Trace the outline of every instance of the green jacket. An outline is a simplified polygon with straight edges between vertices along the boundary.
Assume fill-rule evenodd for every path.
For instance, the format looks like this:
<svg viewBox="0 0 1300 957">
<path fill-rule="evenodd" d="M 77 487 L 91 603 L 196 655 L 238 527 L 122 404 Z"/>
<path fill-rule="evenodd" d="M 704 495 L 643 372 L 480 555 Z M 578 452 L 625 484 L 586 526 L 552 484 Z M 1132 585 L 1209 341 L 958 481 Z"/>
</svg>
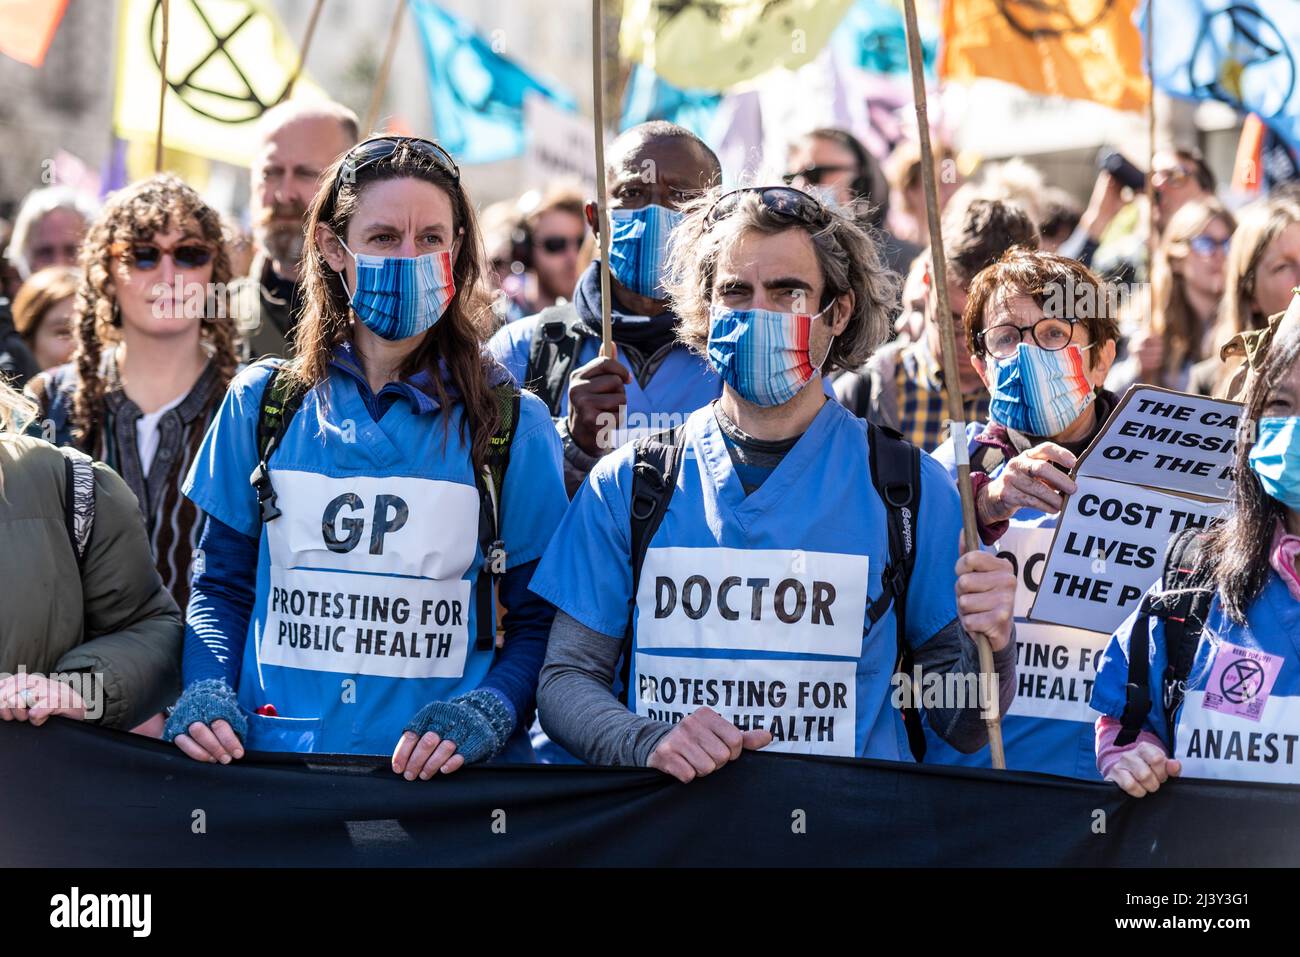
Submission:
<svg viewBox="0 0 1300 957">
<path fill-rule="evenodd" d="M 121 478 L 103 463 L 94 463 L 95 515 L 85 559 L 80 570 L 65 518 L 66 481 L 64 456 L 55 447 L 31 437 L 0 433 L 0 603 L 0 672 L 50 675 L 85 672 L 102 677 L 102 703 L 87 701 L 88 721 L 129 730 L 175 701 L 180 692 L 180 661 L 183 633 L 182 617 L 155 570 L 136 499 Z"/>
</svg>

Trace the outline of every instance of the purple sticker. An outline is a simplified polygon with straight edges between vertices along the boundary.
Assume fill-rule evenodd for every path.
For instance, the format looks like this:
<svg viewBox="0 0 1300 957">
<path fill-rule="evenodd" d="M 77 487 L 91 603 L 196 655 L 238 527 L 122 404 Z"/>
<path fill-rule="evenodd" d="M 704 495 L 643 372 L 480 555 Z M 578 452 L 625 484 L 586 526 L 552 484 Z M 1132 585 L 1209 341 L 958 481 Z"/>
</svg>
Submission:
<svg viewBox="0 0 1300 957">
<path fill-rule="evenodd" d="M 1249 719 L 1258 722 L 1282 665 L 1283 657 L 1227 643 L 1222 643 L 1218 648 L 1203 700 L 1204 708 Z"/>
</svg>

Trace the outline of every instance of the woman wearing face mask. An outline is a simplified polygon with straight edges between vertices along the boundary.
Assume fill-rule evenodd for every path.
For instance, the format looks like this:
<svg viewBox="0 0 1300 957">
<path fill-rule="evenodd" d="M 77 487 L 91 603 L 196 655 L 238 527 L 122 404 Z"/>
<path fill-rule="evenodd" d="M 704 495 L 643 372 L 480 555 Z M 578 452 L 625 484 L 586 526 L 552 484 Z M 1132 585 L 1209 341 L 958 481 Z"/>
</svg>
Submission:
<svg viewBox="0 0 1300 957">
<path fill-rule="evenodd" d="M 1028 621 L 1027 616 L 1065 496 L 1076 489 L 1066 472 L 1098 433 L 1117 402 L 1114 395 L 1100 388 L 1114 359 L 1116 328 L 1101 279 L 1077 261 L 1048 253 L 1014 249 L 973 279 L 964 316 L 972 364 L 991 390 L 990 421 L 968 424 L 966 439 L 982 540 L 1012 561 L 1022 582 L 1016 596 L 1017 640 L 1023 677 L 1014 705 L 1003 721 L 1007 767 L 1096 780 L 1092 753 L 1092 719 L 1086 694 L 1093 672 L 1088 665 L 1105 644 L 1107 635 Z M 988 767 L 988 750 L 962 755 L 929 731 L 927 761 Z M 955 477 L 956 457 L 951 439 L 934 455 Z"/>
<path fill-rule="evenodd" d="M 913 759 L 916 703 L 894 698 L 896 664 L 973 686 L 978 666 L 973 633 L 990 640 L 1005 702 L 1015 685 L 1011 614 L 1015 583 L 1008 564 L 977 550 L 958 556 L 961 519 L 956 488 L 933 460 L 854 415 L 824 394 L 821 376 L 831 368 L 857 366 L 886 335 L 896 292 L 874 243 L 855 223 L 796 189 L 766 186 L 710 195 L 685 221 L 673 241 L 672 291 L 684 341 L 706 358 L 724 383 L 722 396 L 655 442 L 622 447 L 599 463 L 573 501 L 538 570 L 533 589 L 559 606 L 539 692 L 540 721 L 554 741 L 591 763 L 650 766 L 685 782 L 710 773 L 752 749 L 903 760 Z M 987 740 L 980 706 L 998 691 L 984 682 L 978 694 L 927 709 L 932 723 L 957 748 L 976 750 Z M 898 551 L 912 542 L 912 564 Z"/>
<path fill-rule="evenodd" d="M 490 304 L 479 293 L 484 259 L 476 219 L 452 158 L 429 140 L 386 136 L 358 144 L 328 171 L 309 211 L 304 257 L 305 307 L 294 361 L 264 360 L 234 381 L 187 481 L 186 493 L 211 516 L 188 614 L 183 673 L 185 689 L 164 734 L 194 760 L 228 762 L 246 749 L 391 754 L 394 772 L 422 780 L 506 752 L 510 759 L 529 760 L 528 740 L 517 732 L 530 709 L 553 609 L 526 591 L 534 565 L 564 508 L 558 439 L 541 403 L 517 392 L 481 347 L 477 324 Z M 506 608 L 504 645 L 495 640 L 493 581 Z"/>
<path fill-rule="evenodd" d="M 1174 776 L 1300 784 L 1300 748 L 1297 744 L 1297 710 L 1300 706 L 1300 567 L 1300 312 L 1285 318 L 1249 380 L 1239 432 L 1233 507 L 1223 523 L 1202 534 L 1185 533 L 1170 547 L 1180 551 L 1186 595 L 1203 594 L 1192 615 L 1171 606 L 1177 591 L 1156 602 L 1162 584 L 1154 585 L 1140 609 L 1115 632 L 1100 664 L 1091 706 L 1101 714 L 1096 726 L 1097 763 L 1102 775 L 1136 798 L 1155 791 Z"/>
</svg>

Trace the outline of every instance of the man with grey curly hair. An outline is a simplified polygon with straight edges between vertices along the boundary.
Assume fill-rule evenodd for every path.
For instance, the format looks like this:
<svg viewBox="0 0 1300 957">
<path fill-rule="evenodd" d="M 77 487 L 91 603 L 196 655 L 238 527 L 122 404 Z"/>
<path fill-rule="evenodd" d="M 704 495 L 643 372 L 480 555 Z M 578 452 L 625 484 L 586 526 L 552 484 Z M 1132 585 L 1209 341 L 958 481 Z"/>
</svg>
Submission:
<svg viewBox="0 0 1300 957">
<path fill-rule="evenodd" d="M 582 484 L 529 586 L 558 607 L 537 695 L 541 724 L 554 741 L 589 763 L 654 767 L 684 782 L 711 773 L 750 749 L 902 760 L 924 755 L 921 710 L 937 734 L 962 751 L 975 751 L 988 740 L 982 716 L 996 699 L 1004 707 L 1014 693 L 1013 576 L 1009 563 L 977 550 L 959 555 L 960 511 L 956 489 L 935 460 L 827 399 L 822 376 L 827 369 L 857 366 L 884 337 L 895 288 L 873 241 L 856 224 L 797 189 L 757 186 L 709 196 L 694 205 L 674 236 L 668 287 L 682 340 L 704 357 L 723 383 L 722 395 L 670 431 L 640 440 L 603 457 Z M 1000 685 L 979 678 L 975 634 L 991 642 Z"/>
</svg>

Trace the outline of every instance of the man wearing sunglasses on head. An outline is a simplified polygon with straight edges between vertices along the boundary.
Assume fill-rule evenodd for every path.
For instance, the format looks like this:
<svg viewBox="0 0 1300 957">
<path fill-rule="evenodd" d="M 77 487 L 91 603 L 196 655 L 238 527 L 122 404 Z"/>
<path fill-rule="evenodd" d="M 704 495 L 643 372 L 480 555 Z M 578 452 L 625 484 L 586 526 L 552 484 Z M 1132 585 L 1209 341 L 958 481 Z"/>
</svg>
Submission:
<svg viewBox="0 0 1300 957">
<path fill-rule="evenodd" d="M 358 118 L 347 107 L 328 101 L 292 101 L 270 109 L 259 119 L 257 152 L 250 171 L 250 204 L 256 253 L 248 276 L 235 283 L 236 320 L 245 342 L 245 358 L 253 359 L 266 355 L 290 357 L 293 333 L 303 305 L 298 274 L 307 208 L 316 192 L 323 172 L 358 141 Z"/>
<path fill-rule="evenodd" d="M 630 128 L 611 143 L 606 155 L 610 229 L 610 287 L 615 358 L 599 357 L 602 323 L 599 263 L 595 262 L 580 276 L 571 302 L 506 325 L 494 335 L 488 348 L 522 386 L 537 394 L 549 406 L 564 444 L 566 484 L 571 493 L 604 453 L 665 420 L 679 420 L 719 395 L 720 381 L 706 364 L 675 339 L 676 320 L 662 283 L 670 233 L 681 218 L 680 207 L 720 181 L 721 169 L 716 156 L 703 141 L 682 127 L 657 120 Z M 596 203 L 586 204 L 587 224 L 598 233 Z"/>
<path fill-rule="evenodd" d="M 1101 386 L 1115 358 L 1118 329 L 1101 279 L 1077 261 L 1053 254 L 1016 248 L 979 273 L 972 282 L 965 310 L 966 343 L 974 370 L 987 383 L 992 397 L 989 418 L 968 423 L 966 441 L 982 540 L 1013 559 L 1025 585 L 1016 595 L 1017 632 L 1022 680 L 1002 724 L 1008 768 L 1100 780 L 1095 763 L 1093 713 L 1088 704 L 1099 658 L 1110 634 L 1026 621 L 1065 496 L 1077 491 L 1068 471 L 1103 427 L 1118 400 Z M 938 763 L 990 767 L 989 750 L 961 754 L 929 731 L 928 759 Z M 936 451 L 935 458 L 955 476 L 957 459 L 951 439 Z"/>
<path fill-rule="evenodd" d="M 976 550 L 959 555 L 960 511 L 956 489 L 934 460 L 828 401 L 821 384 L 825 371 L 859 363 L 886 337 L 896 290 L 873 241 L 855 222 L 796 189 L 781 186 L 743 189 L 701 200 L 679 228 L 669 286 L 682 340 L 706 359 L 724 384 L 721 396 L 675 429 L 618 449 L 593 468 L 552 539 L 529 587 L 558 607 L 538 692 L 541 723 L 555 741 L 590 763 L 654 767 L 684 782 L 711 773 L 751 748 L 908 761 L 922 753 L 915 697 L 896 694 L 895 671 L 948 677 L 970 690 L 969 697 L 928 707 L 930 721 L 955 748 L 975 751 L 987 741 L 981 706 L 1000 693 L 977 678 L 976 632 L 991 642 L 1004 705 L 1014 691 L 1013 576 L 1009 563 Z"/>
</svg>

